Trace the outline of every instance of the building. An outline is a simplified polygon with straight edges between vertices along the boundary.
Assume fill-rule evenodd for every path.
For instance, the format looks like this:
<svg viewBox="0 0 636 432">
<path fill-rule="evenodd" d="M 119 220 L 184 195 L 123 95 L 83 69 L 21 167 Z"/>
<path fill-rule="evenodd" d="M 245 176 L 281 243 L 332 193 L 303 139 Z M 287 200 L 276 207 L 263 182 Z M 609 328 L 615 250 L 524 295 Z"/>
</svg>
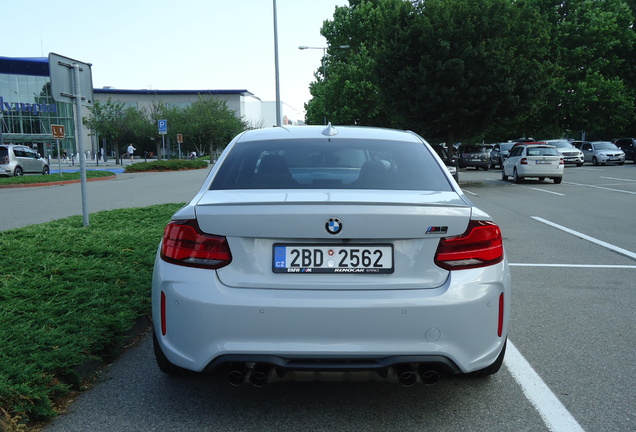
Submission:
<svg viewBox="0 0 636 432">
<path fill-rule="evenodd" d="M 51 95 L 48 58 L 16 58 L 0 57 L 0 143 L 12 143 L 28 145 L 45 157 L 57 154 L 56 146 L 51 134 L 51 124 L 64 125 L 67 137 L 61 147 L 69 151 L 76 148 L 76 142 L 73 111 L 73 103 L 56 102 Z"/>
<path fill-rule="evenodd" d="M 72 103 L 58 102 L 53 99 L 51 92 L 48 57 L 38 58 L 18 58 L 0 57 L 0 143 L 16 143 L 29 145 L 45 157 L 57 157 L 56 141 L 51 136 L 51 125 L 64 125 L 67 137 L 60 142 L 61 151 L 65 151 L 70 155 L 76 153 L 75 123 Z M 275 102 L 263 102 L 252 93 L 246 90 L 130 90 L 111 88 L 94 89 L 93 99 L 106 104 L 109 99 L 139 108 L 144 108 L 149 112 L 156 103 L 162 103 L 169 107 L 187 107 L 201 96 L 211 96 L 224 101 L 229 109 L 255 129 L 275 125 Z M 302 124 L 300 113 L 288 105 L 281 102 L 281 113 L 283 124 Z M 99 146 L 95 137 L 88 136 L 83 140 L 84 148 L 94 154 Z M 86 117 L 91 113 L 84 106 L 82 116 Z"/>
<path fill-rule="evenodd" d="M 170 107 L 186 107 L 196 101 L 201 96 L 210 96 L 224 101 L 229 109 L 235 112 L 236 116 L 243 119 L 249 124 L 258 127 L 261 121 L 261 100 L 246 90 L 131 90 L 111 88 L 94 89 L 94 99 L 104 104 L 110 99 L 114 102 L 120 102 L 127 106 L 131 106 L 151 112 L 154 105 L 160 103 Z"/>
</svg>

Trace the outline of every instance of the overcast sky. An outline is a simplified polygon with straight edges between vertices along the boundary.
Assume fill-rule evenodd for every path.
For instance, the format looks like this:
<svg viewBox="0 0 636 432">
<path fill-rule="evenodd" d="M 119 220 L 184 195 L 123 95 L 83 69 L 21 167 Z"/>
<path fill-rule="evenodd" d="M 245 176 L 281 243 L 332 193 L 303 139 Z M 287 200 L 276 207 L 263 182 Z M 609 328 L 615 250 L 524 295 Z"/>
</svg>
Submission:
<svg viewBox="0 0 636 432">
<path fill-rule="evenodd" d="M 1 7 L 4 41 L 0 50 L 0 57 L 46 57 L 51 52 L 83 62 L 92 64 L 93 87 L 100 88 L 107 86 L 123 89 L 193 90 L 246 89 L 264 101 L 275 101 L 275 81 L 273 0 L 179 0 L 175 1 L 151 0 L 34 0 L 23 2 L 6 0 Z M 327 43 L 320 33 L 323 21 L 332 20 L 335 7 L 348 5 L 348 0 L 276 0 L 277 12 L 281 100 L 302 112 L 304 103 L 311 99 L 308 87 L 320 65 L 323 50 L 298 50 L 299 45 L 322 47 Z"/>
</svg>

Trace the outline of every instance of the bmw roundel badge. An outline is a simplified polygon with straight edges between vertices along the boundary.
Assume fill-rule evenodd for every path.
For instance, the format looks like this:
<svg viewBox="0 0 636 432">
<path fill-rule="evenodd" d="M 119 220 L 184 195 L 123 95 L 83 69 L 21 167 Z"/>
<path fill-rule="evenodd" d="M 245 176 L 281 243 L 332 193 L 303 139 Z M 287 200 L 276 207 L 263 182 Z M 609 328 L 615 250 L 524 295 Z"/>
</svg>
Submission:
<svg viewBox="0 0 636 432">
<path fill-rule="evenodd" d="M 343 225 L 342 221 L 338 218 L 334 217 L 331 217 L 327 222 L 325 226 L 328 233 L 333 234 L 339 234 L 342 229 Z"/>
</svg>

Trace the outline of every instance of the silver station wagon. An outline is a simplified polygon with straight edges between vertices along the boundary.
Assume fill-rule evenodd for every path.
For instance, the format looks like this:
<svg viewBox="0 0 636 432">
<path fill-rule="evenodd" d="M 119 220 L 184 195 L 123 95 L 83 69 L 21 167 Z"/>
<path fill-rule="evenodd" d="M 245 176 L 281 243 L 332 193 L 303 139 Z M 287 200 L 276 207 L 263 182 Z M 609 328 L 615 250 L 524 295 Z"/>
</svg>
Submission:
<svg viewBox="0 0 636 432">
<path fill-rule="evenodd" d="M 165 230 L 156 258 L 152 286 L 155 358 L 161 370 L 172 375 L 190 371 L 223 374 L 234 385 L 249 383 L 258 386 L 277 381 L 332 380 L 384 380 L 409 386 L 419 382 L 432 385 L 443 374 L 491 375 L 499 370 L 504 357 L 509 323 L 511 281 L 500 228 L 465 196 L 434 150 L 418 135 L 404 131 L 359 127 L 333 127 L 329 125 L 273 128 L 243 132 L 229 144 L 192 201 L 175 214 Z"/>
</svg>

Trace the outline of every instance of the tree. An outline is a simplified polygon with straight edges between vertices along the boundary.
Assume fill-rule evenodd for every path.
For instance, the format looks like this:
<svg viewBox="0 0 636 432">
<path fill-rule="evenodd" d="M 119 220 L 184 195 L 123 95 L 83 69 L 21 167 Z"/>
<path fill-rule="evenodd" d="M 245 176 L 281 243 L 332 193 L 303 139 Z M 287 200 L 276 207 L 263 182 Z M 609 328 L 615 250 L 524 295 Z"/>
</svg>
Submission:
<svg viewBox="0 0 636 432">
<path fill-rule="evenodd" d="M 542 99 L 550 66 L 547 60 L 549 38 L 540 15 L 523 1 L 497 0 L 425 0 L 416 3 L 416 13 L 407 18 L 407 26 L 395 30 L 394 36 L 379 49 L 376 72 L 382 97 L 392 116 L 391 125 L 398 127 L 415 129 L 431 139 L 439 139 L 451 144 L 458 140 L 486 134 L 493 125 L 503 122 L 510 127 L 523 124 Z"/>
<path fill-rule="evenodd" d="M 533 0 L 553 30 L 552 56 L 554 60 L 553 81 L 548 95 L 544 117 L 544 123 L 552 125 L 555 131 L 587 131 L 589 135 L 599 138 L 609 138 L 617 130 L 622 130 L 634 116 L 634 89 L 626 85 L 626 80 L 634 82 L 633 62 L 634 44 L 633 16 L 627 4 L 622 0 L 606 0 L 602 1 L 588 0 Z"/>
<path fill-rule="evenodd" d="M 305 106 L 306 112 L 306 123 L 311 124 L 322 124 L 325 118 L 337 124 L 376 125 L 387 125 L 387 119 L 374 73 L 376 60 L 375 49 L 394 28 L 399 28 L 402 20 L 412 9 L 411 4 L 403 0 L 351 0 L 349 7 L 336 7 L 333 21 L 326 21 L 320 33 L 327 39 L 329 47 L 337 47 L 348 44 L 349 49 L 330 48 L 322 60 L 325 64 L 316 71 L 316 81 L 310 84 L 310 91 L 313 97 Z M 326 70 L 326 78 L 322 73 Z"/>
<path fill-rule="evenodd" d="M 152 135 L 149 119 L 144 110 L 140 110 L 131 106 L 126 106 L 121 102 L 114 102 L 110 99 L 104 104 L 96 100 L 91 108 L 91 115 L 83 120 L 84 124 L 93 131 L 99 138 L 105 138 L 111 142 L 116 155 L 117 161 L 128 144 L 133 144 L 138 146 L 147 145 L 148 137 Z"/>
<path fill-rule="evenodd" d="M 211 96 L 206 96 L 200 95 L 197 101 L 184 109 L 183 114 L 183 123 L 181 126 L 186 144 L 191 146 L 196 150 L 198 154 L 212 153 L 223 148 L 239 133 L 247 129 L 247 124 L 242 120 L 237 118 L 234 112 L 229 109 L 224 101 L 219 100 Z"/>
</svg>

